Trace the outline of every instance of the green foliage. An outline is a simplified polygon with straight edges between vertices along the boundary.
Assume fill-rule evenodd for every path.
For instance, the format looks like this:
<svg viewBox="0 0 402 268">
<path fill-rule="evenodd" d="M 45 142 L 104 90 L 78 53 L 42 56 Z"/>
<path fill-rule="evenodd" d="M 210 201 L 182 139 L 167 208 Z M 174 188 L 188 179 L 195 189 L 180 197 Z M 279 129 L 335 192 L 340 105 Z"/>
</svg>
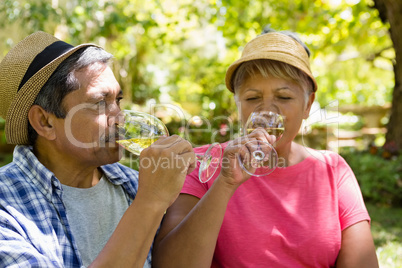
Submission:
<svg viewBox="0 0 402 268">
<path fill-rule="evenodd" d="M 390 101 L 393 84 L 392 61 L 395 57 L 386 26 L 381 22 L 371 0 L 352 1 L 260 0 L 160 1 L 126 0 L 103 1 L 91 0 L 74 1 L 16 0 L 5 0 L 0 3 L 0 28 L 6 29 L 0 37 L 4 36 L 3 53 L 24 36 L 38 30 L 48 31 L 73 44 L 92 42 L 102 45 L 115 56 L 113 68 L 128 100 L 144 106 L 150 98 L 160 102 L 169 101 L 179 102 L 189 113 L 211 118 L 217 115 L 233 115 L 235 109 L 232 95 L 225 89 L 224 78 L 226 69 L 240 54 L 245 43 L 261 33 L 266 25 L 278 30 L 297 31 L 312 51 L 312 68 L 319 85 L 317 97 L 322 107 L 334 99 L 339 99 L 340 105 L 348 103 L 375 104 L 381 105 Z M 163 98 L 162 90 L 169 95 L 170 99 Z M 208 108 L 212 102 L 215 109 Z"/>
<path fill-rule="evenodd" d="M 193 147 L 196 147 L 216 142 L 223 143 L 234 139 L 235 136 L 239 134 L 239 127 L 238 123 L 226 117 L 217 117 L 210 121 L 205 118 L 200 118 L 203 124 L 199 126 L 193 124 L 191 120 L 186 120 L 183 122 L 173 121 L 167 124 L 170 133 L 180 135 L 191 143 Z"/>
<path fill-rule="evenodd" d="M 5 154 L 1 152 L 0 153 L 0 167 L 4 166 L 12 162 L 13 158 L 12 154 L 9 153 Z"/>
<path fill-rule="evenodd" d="M 5 127 L 5 121 L 1 116 L 0 119 L 0 144 L 4 143 L 3 144 L 7 143 L 6 142 L 6 139 L 4 131 Z"/>
<path fill-rule="evenodd" d="M 11 151 L 12 153 L 13 146 L 6 145 L 6 138 L 4 133 L 5 121 L 5 120 L 0 117 L 0 167 L 5 165 L 11 162 L 13 157 Z"/>
<path fill-rule="evenodd" d="M 378 155 L 363 151 L 357 151 L 352 149 L 350 150 L 344 150 L 341 154 L 353 170 L 358 181 L 364 197 L 366 201 L 381 205 L 402 207 L 402 155 L 398 157 L 394 157 L 388 160 Z"/>
<path fill-rule="evenodd" d="M 208 135 L 193 135 L 192 140 L 197 145 L 211 142 L 213 138 L 225 140 L 234 136 L 218 136 L 222 124 L 230 125 L 227 119 L 219 120 L 218 115 L 236 121 L 237 117 L 233 95 L 225 88 L 224 79 L 227 67 L 240 56 L 243 46 L 262 31 L 268 25 L 277 30 L 289 30 L 297 32 L 312 52 L 311 60 L 313 72 L 317 79 L 319 88 L 316 97 L 322 107 L 337 99 L 340 105 L 344 104 L 383 105 L 391 100 L 391 91 L 394 85 L 392 62 L 395 57 L 388 31 L 389 26 L 382 23 L 371 0 L 350 0 L 346 1 L 312 0 L 216 0 L 202 1 L 184 0 L 180 1 L 106 0 L 58 1 L 36 0 L 0 0 L 0 41 L 0 51 L 3 55 L 24 36 L 38 30 L 47 31 L 72 44 L 91 42 L 98 43 L 115 56 L 112 67 L 129 103 L 147 106 L 151 99 L 156 103 L 174 103 L 184 110 L 187 118 L 197 115 L 212 122 L 211 131 Z M 374 201 L 388 204 L 398 202 L 388 195 L 399 193 L 400 188 L 391 183 L 401 179 L 393 170 L 401 167 L 394 161 L 387 161 L 363 154 L 360 160 L 353 157 L 357 154 L 348 154 L 358 177 L 364 184 L 364 194 Z M 170 120 L 168 124 L 172 133 L 184 135 L 180 129 L 183 123 Z M 382 190 L 369 192 L 377 188 Z"/>
</svg>

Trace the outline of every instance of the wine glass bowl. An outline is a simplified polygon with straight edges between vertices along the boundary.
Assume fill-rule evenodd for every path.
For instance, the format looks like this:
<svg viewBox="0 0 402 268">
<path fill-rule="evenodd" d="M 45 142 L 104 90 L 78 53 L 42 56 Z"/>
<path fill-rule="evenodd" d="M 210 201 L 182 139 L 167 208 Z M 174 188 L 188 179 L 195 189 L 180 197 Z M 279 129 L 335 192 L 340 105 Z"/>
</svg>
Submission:
<svg viewBox="0 0 402 268">
<path fill-rule="evenodd" d="M 169 136 L 169 132 L 165 124 L 161 120 L 154 116 L 143 112 L 133 111 L 129 110 L 125 110 L 121 112 L 124 119 L 117 126 L 117 130 L 119 134 L 119 140 L 115 141 L 127 150 L 136 155 L 140 154 L 142 150 L 150 146 L 154 142 L 160 138 Z"/>
<path fill-rule="evenodd" d="M 154 116 L 143 112 L 128 110 L 121 111 L 121 118 L 117 124 L 117 130 L 119 138 L 116 142 L 131 153 L 136 155 L 140 155 L 141 151 L 149 146 L 160 138 L 169 136 L 169 132 L 165 124 L 161 120 Z M 212 143 L 204 154 L 196 154 L 196 159 L 200 162 L 199 175 L 199 180 L 204 183 L 210 180 L 215 173 L 219 168 L 223 151 L 221 145 L 218 143 Z"/>
<path fill-rule="evenodd" d="M 259 177 L 268 175 L 273 172 L 278 165 L 279 156 L 273 146 L 270 143 L 259 140 L 250 140 L 243 145 L 238 154 L 238 161 L 245 172 L 253 176 Z M 271 111 L 256 111 L 251 114 L 246 122 L 244 129 L 244 135 L 247 135 L 259 128 L 265 129 L 269 135 L 273 135 L 276 137 L 276 141 L 282 137 L 285 129 L 284 116 Z"/>
<path fill-rule="evenodd" d="M 274 135 L 278 141 L 282 137 L 285 128 L 284 123 L 284 116 L 274 112 L 270 111 L 258 111 L 252 113 L 249 117 L 245 125 L 245 129 L 246 131 L 245 135 L 249 134 L 257 128 L 262 128 L 266 130 L 270 135 Z"/>
</svg>

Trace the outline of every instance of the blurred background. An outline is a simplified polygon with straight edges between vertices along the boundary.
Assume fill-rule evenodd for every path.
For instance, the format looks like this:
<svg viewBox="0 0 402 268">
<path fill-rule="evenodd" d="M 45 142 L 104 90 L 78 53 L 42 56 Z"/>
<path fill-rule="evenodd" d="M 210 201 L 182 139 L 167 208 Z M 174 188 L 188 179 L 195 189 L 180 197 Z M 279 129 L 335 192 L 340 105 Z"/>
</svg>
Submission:
<svg viewBox="0 0 402 268">
<path fill-rule="evenodd" d="M 328 149 L 340 153 L 352 167 L 359 182 L 372 219 L 372 228 L 381 267 L 402 267 L 402 138 L 402 34 L 402 0 L 197 0 L 28 0 L 1 0 L 0 5 L 0 60 L 19 40 L 40 29 L 74 45 L 89 42 L 98 44 L 114 55 L 112 67 L 125 95 L 123 107 L 153 113 L 166 123 L 171 134 L 184 135 L 189 122 L 209 122 L 208 131 L 194 131 L 191 140 L 195 146 L 210 143 L 212 138 L 216 141 L 223 142 L 234 138 L 238 133 L 238 117 L 233 97 L 224 84 L 225 73 L 228 66 L 239 57 L 244 45 L 262 32 L 265 27 L 296 32 L 311 50 L 311 65 L 318 84 L 316 99 L 309 118 L 303 125 L 297 142 L 316 149 Z M 0 118 L 0 167 L 11 162 L 13 146 L 6 144 L 4 133 L 4 118 Z M 121 162 L 132 165 L 132 156 L 128 156 Z"/>
</svg>

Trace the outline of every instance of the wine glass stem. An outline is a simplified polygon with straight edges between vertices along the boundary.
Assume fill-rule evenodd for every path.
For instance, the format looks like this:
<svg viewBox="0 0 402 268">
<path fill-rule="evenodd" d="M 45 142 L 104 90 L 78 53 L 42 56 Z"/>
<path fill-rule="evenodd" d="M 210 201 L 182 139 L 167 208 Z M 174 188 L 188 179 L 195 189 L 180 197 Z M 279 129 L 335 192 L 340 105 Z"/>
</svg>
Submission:
<svg viewBox="0 0 402 268">
<path fill-rule="evenodd" d="M 203 160 L 203 155 L 199 154 L 195 154 L 196 158 L 197 161 L 200 162 Z"/>
</svg>

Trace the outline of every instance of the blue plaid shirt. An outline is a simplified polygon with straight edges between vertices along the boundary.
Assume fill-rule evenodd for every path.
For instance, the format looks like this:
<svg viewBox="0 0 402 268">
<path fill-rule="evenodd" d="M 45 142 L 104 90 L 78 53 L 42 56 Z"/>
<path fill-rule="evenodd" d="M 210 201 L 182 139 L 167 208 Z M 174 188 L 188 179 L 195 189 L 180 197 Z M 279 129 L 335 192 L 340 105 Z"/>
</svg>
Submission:
<svg viewBox="0 0 402 268">
<path fill-rule="evenodd" d="M 62 185 L 54 175 L 39 162 L 28 146 L 15 146 L 13 163 L 0 168 L 0 267 L 82 267 L 82 261 L 69 225 L 62 199 Z M 138 172 L 117 163 L 101 167 L 108 180 L 113 184 L 122 186 L 126 194 L 127 199 L 130 205 L 135 196 L 138 188 Z M 148 255 L 145 267 L 150 267 L 151 259 L 151 250 Z"/>
</svg>

